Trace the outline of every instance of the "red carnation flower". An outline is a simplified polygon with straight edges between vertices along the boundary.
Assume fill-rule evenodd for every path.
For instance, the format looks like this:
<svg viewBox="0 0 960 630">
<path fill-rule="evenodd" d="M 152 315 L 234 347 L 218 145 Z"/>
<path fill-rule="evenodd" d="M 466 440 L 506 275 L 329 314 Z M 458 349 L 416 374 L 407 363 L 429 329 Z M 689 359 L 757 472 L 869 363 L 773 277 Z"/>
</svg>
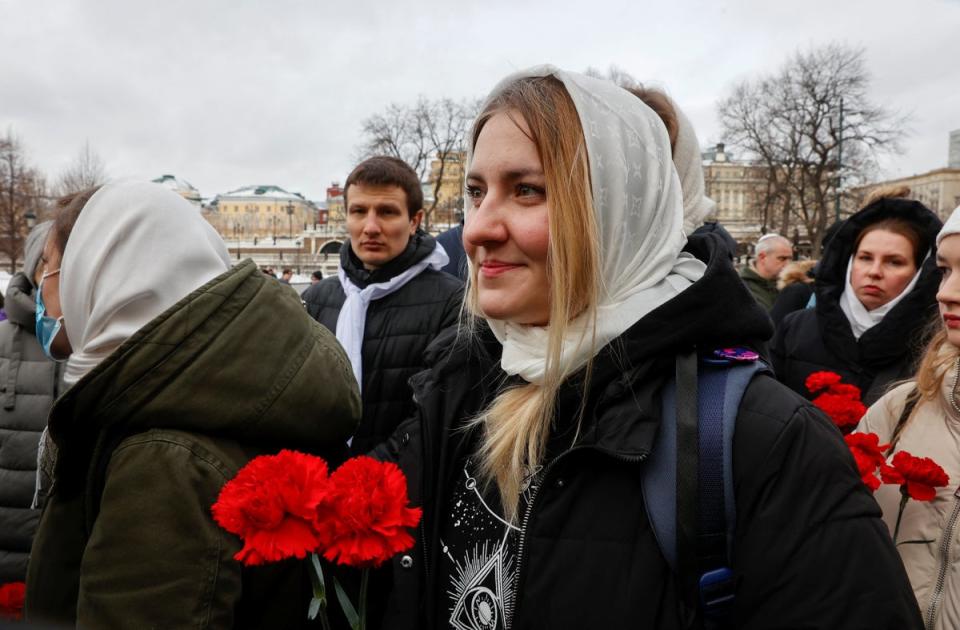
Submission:
<svg viewBox="0 0 960 630">
<path fill-rule="evenodd" d="M 395 555 L 412 547 L 415 541 L 408 529 L 417 525 L 421 516 L 421 509 L 408 507 L 407 481 L 403 473 L 395 464 L 377 461 L 369 457 L 359 456 L 349 460 L 337 469 L 329 478 L 334 489 L 331 503 L 332 513 L 324 521 L 331 527 L 333 538 L 323 551 L 324 558 L 342 564 L 361 568 L 378 566 Z"/>
<path fill-rule="evenodd" d="M 22 618 L 25 599 L 25 582 L 13 582 L 0 585 L 0 619 L 18 620 Z"/>
<path fill-rule="evenodd" d="M 838 383 L 828 387 L 828 393 L 845 397 L 859 401 L 861 398 L 861 391 L 859 387 L 851 384 L 842 383 Z"/>
<path fill-rule="evenodd" d="M 840 375 L 830 371 L 820 371 L 811 373 L 806 379 L 805 384 L 806 387 L 812 394 L 840 383 L 841 379 Z"/>
<path fill-rule="evenodd" d="M 224 486 L 212 510 L 215 521 L 226 530 L 239 536 L 244 542 L 244 546 L 234 557 L 245 564 L 252 565 L 278 561 L 292 557 L 303 558 L 324 542 L 322 532 L 316 526 L 318 511 L 330 491 L 327 463 L 321 458 L 285 449 L 276 455 L 259 456 L 253 459 L 239 471 L 237 475 Z"/>
<path fill-rule="evenodd" d="M 847 396 L 828 392 L 819 395 L 811 402 L 826 413 L 837 426 L 842 429 L 850 429 L 858 423 L 867 410 L 861 401 Z"/>
<path fill-rule="evenodd" d="M 875 491 L 881 484 L 881 479 L 876 476 L 877 468 L 881 468 L 881 475 L 890 474 L 883 469 L 890 467 L 885 464 L 885 459 L 883 452 L 889 445 L 880 445 L 878 436 L 873 433 L 854 433 L 845 435 L 844 439 L 854 458 L 863 482 L 871 491 Z M 884 482 L 891 483 L 885 478 L 884 478 Z"/>
<path fill-rule="evenodd" d="M 904 478 L 902 474 L 895 468 L 883 462 L 880 466 L 880 476 L 883 483 L 898 485 L 903 484 Z"/>
<path fill-rule="evenodd" d="M 916 457 L 902 450 L 894 455 L 892 462 L 896 472 L 902 475 L 901 490 L 905 495 L 919 501 L 932 501 L 936 495 L 936 488 L 946 486 L 949 482 L 948 476 L 942 467 L 929 458 L 923 457 Z"/>
</svg>

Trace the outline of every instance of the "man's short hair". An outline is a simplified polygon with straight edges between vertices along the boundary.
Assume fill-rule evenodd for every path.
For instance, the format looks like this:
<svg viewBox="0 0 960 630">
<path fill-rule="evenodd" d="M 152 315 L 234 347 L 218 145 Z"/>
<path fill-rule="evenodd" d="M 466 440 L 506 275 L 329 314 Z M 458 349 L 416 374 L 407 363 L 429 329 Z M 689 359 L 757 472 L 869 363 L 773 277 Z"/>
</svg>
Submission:
<svg viewBox="0 0 960 630">
<path fill-rule="evenodd" d="M 420 182 L 415 171 L 405 162 L 399 158 L 388 156 L 375 156 L 365 160 L 355 167 L 347 178 L 343 189 L 345 206 L 349 207 L 348 194 L 351 185 L 385 186 L 395 186 L 400 188 L 404 191 L 407 203 L 408 214 L 411 219 L 416 212 L 422 209 L 423 203 L 423 194 Z"/>
<path fill-rule="evenodd" d="M 791 242 L 783 236 L 773 233 L 763 235 L 756 243 L 755 248 L 755 253 L 758 257 L 759 254 L 769 252 L 777 246 L 783 244 L 792 248 Z"/>
<path fill-rule="evenodd" d="M 284 268 L 282 271 L 282 275 L 292 275 L 293 273 L 292 269 L 288 268 Z"/>
<path fill-rule="evenodd" d="M 318 280 L 322 280 L 323 278 L 322 272 L 320 270 L 316 270 L 311 273 L 312 277 Z"/>
</svg>

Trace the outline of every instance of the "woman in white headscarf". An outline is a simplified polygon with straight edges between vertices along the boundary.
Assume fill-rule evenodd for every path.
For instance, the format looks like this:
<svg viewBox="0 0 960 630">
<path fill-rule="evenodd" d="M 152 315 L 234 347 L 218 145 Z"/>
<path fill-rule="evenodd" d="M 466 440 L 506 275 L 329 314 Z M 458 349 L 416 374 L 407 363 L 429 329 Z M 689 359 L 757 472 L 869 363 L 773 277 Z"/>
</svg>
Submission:
<svg viewBox="0 0 960 630">
<path fill-rule="evenodd" d="M 934 253 L 936 236 L 942 225 L 936 214 L 915 199 L 882 197 L 871 202 L 844 221 L 830 240 L 818 265 L 814 286 L 815 306 L 788 314 L 778 327 L 770 349 L 777 377 L 791 389 L 809 398 L 816 396 L 805 387 L 808 376 L 817 371 L 830 371 L 840 375 L 843 382 L 857 386 L 866 405 L 872 405 L 895 383 L 912 375 L 922 348 L 923 329 L 936 309 L 935 296 L 939 280 Z"/>
<path fill-rule="evenodd" d="M 752 300 L 715 239 L 701 239 L 685 251 L 682 193 L 665 128 L 657 116 L 634 95 L 606 81 L 542 66 L 507 78 L 493 90 L 473 127 L 467 182 L 468 211 L 463 239 L 471 262 L 466 318 L 458 334 L 440 338 L 433 346 L 434 368 L 414 380 L 419 415 L 405 423 L 377 455 L 398 460 L 411 479 L 410 492 L 425 510 L 418 546 L 394 562 L 393 589 L 384 601 L 374 596 L 384 628 L 678 628 L 705 612 L 695 604 L 698 569 L 673 571 L 652 526 L 641 485 L 658 430 L 676 419 L 661 417 L 661 392 L 679 366 L 697 365 L 695 351 L 707 362 L 756 357 L 748 349 L 720 350 L 770 336 L 769 318 Z M 900 564 L 843 443 L 824 417 L 766 375 L 753 378 L 736 415 L 731 464 L 737 516 L 726 531 L 732 538 L 732 580 L 725 582 L 736 600 L 726 620 L 738 627 L 920 628 L 919 617 Z M 867 594 L 851 575 L 885 575 Z M 680 529 L 696 526 L 681 518 Z M 679 555 L 688 560 L 689 545 Z"/>
<path fill-rule="evenodd" d="M 359 397 L 347 358 L 331 334 L 308 317 L 294 293 L 261 273 L 249 259 L 231 269 L 226 245 L 191 204 L 155 183 L 112 183 L 62 200 L 41 260 L 43 271 L 37 299 L 37 338 L 47 355 L 66 362 L 65 379 L 70 387 L 56 402 L 49 417 L 49 435 L 56 447 L 44 449 L 48 459 L 55 453 L 52 484 L 28 565 L 26 615 L 30 621 L 88 628 L 149 628 L 299 627 L 307 604 L 299 564 L 265 571 L 244 569 L 234 558 L 240 540 L 215 525 L 210 510 L 222 486 L 254 455 L 286 448 L 316 451 L 339 445 L 352 433 L 359 415 Z"/>
</svg>

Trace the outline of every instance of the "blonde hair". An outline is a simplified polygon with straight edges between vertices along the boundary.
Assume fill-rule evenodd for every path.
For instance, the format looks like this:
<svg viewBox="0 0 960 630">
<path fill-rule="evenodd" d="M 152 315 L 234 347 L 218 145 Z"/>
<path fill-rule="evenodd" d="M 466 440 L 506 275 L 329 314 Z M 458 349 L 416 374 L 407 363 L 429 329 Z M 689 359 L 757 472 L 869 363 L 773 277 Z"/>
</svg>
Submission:
<svg viewBox="0 0 960 630">
<path fill-rule="evenodd" d="M 894 184 L 892 185 L 884 185 L 878 186 L 870 190 L 864 199 L 861 205 L 861 209 L 866 207 L 877 201 L 884 199 L 905 199 L 910 197 L 911 193 L 911 188 L 903 184 Z"/>
<path fill-rule="evenodd" d="M 778 276 L 777 285 L 777 289 L 781 291 L 788 286 L 799 283 L 807 284 L 811 284 L 815 281 L 808 273 L 816 264 L 817 260 L 805 260 L 788 263 L 781 271 Z"/>
<path fill-rule="evenodd" d="M 905 404 L 908 405 L 920 400 L 935 401 L 940 394 L 944 379 L 960 357 L 960 349 L 949 342 L 947 334 L 938 314 L 931 322 L 926 335 L 929 339 L 917 369 L 914 390 L 909 394 Z M 888 453 L 892 453 L 905 428 L 915 415 L 915 407 L 906 416 L 900 418 L 892 434 Z"/>
<path fill-rule="evenodd" d="M 500 392 L 488 407 L 474 419 L 473 424 L 483 426 L 483 436 L 479 450 L 481 475 L 489 482 L 495 482 L 499 490 L 505 515 L 511 521 L 516 521 L 519 498 L 528 470 L 535 470 L 543 463 L 558 391 L 571 371 L 560 363 L 563 342 L 570 321 L 583 314 L 594 321 L 600 286 L 599 236 L 592 199 L 588 158 L 584 137 L 575 105 L 560 81 L 554 77 L 522 78 L 509 86 L 490 102 L 474 123 L 471 142 L 474 147 L 485 123 L 498 114 L 505 114 L 516 122 L 518 116 L 527 124 L 525 132 L 536 146 L 545 176 L 549 232 L 547 267 L 550 299 L 547 356 L 543 383 L 513 387 Z M 472 331 L 474 318 L 484 316 L 479 307 L 477 284 L 478 269 L 474 265 L 468 278 L 465 318 Z M 591 365 L 588 361 L 583 391 L 588 387 Z M 581 407 L 577 434 L 583 412 Z"/>
</svg>

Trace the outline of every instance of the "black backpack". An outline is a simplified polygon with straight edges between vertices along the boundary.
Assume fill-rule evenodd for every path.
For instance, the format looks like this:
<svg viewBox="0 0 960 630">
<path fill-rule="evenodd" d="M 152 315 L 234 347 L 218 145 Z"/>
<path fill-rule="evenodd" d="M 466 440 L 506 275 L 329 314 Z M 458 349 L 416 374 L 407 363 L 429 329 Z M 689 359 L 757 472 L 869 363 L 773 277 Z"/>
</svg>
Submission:
<svg viewBox="0 0 960 630">
<path fill-rule="evenodd" d="M 724 349 L 700 358 L 695 352 L 677 357 L 676 378 L 665 386 L 662 396 L 662 422 L 651 453 L 644 466 L 642 485 L 647 514 L 661 551 L 677 577 L 686 609 L 696 612 L 705 629 L 731 628 L 736 587 L 731 566 L 733 536 L 736 519 L 732 472 L 732 446 L 737 414 L 745 390 L 757 373 L 772 373 L 755 353 L 738 349 Z"/>
</svg>

